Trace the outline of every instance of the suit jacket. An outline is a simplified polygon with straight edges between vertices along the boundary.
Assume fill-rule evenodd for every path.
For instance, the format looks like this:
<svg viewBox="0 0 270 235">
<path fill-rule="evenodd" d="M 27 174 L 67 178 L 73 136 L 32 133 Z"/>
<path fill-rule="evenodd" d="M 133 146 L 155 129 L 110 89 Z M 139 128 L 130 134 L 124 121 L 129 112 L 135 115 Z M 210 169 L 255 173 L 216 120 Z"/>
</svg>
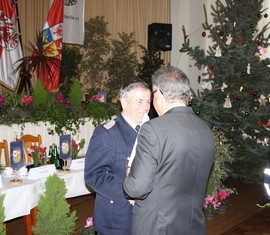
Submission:
<svg viewBox="0 0 270 235">
<path fill-rule="evenodd" d="M 85 164 L 85 172 L 84 176 L 86 184 L 96 192 L 96 196 L 94 210 L 94 223 L 95 229 L 103 234 L 116 235 L 129 235 L 130 231 L 132 212 L 132 207 L 128 202 L 123 194 L 122 185 L 125 175 L 128 159 L 131 153 L 135 140 L 137 136 L 137 132 L 125 121 L 121 114 L 116 119 L 109 122 L 96 128 L 91 138 L 86 155 Z"/>
<path fill-rule="evenodd" d="M 211 130 L 207 124 L 196 116 L 190 107 L 177 107 L 170 110 L 162 116 L 151 120 L 142 125 L 138 138 L 138 142 L 135 158 L 131 168 L 131 174 L 124 180 L 123 187 L 126 193 L 131 197 L 136 199 L 135 205 L 133 209 L 132 226 L 132 235 L 202 235 L 206 234 L 205 218 L 203 212 L 203 204 L 208 178 L 213 161 L 215 152 L 214 140 Z"/>
</svg>

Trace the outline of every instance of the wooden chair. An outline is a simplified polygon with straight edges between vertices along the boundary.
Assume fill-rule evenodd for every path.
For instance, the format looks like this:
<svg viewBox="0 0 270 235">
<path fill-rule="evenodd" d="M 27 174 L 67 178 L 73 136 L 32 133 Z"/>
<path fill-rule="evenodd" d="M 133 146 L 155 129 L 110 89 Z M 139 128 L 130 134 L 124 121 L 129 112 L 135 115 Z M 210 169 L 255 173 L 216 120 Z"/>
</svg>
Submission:
<svg viewBox="0 0 270 235">
<path fill-rule="evenodd" d="M 4 150 L 5 160 L 5 166 L 10 166 L 10 159 L 9 155 L 8 144 L 6 140 L 3 140 L 3 142 L 0 142 L 0 159 L 2 159 L 2 153 Z"/>
<path fill-rule="evenodd" d="M 27 152 L 27 148 L 31 148 L 31 146 L 35 145 L 39 147 L 42 143 L 42 139 L 40 134 L 39 134 L 36 136 L 29 134 L 27 134 L 22 136 L 18 139 L 24 141 L 24 145 L 26 162 L 32 162 L 32 160 L 30 156 L 28 156 Z"/>
</svg>

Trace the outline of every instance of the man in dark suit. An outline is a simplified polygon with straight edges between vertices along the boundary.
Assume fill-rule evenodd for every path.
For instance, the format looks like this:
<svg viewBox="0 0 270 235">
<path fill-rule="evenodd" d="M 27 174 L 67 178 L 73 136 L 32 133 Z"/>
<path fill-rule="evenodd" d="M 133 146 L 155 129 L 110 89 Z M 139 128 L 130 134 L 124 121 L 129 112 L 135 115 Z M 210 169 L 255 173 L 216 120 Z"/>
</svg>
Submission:
<svg viewBox="0 0 270 235">
<path fill-rule="evenodd" d="M 128 202 L 123 193 L 122 184 L 124 179 L 129 156 L 130 156 L 137 134 L 136 126 L 141 124 L 145 114 L 149 112 L 151 97 L 151 92 L 147 84 L 141 81 L 137 80 L 122 87 L 120 91 L 120 101 L 122 108 L 122 113 L 118 115 L 116 119 L 109 122 L 96 128 L 91 138 L 86 155 L 85 164 L 85 174 L 84 176 L 86 184 L 93 189 L 96 193 L 94 212 L 94 226 L 98 235 L 129 235 L 130 231 L 132 212 L 132 207 Z"/>
<path fill-rule="evenodd" d="M 190 90 L 189 80 L 185 74 L 177 68 L 168 66 L 169 67 L 163 67 L 156 71 L 152 77 L 154 106 L 159 116 L 143 124 L 138 135 L 138 142 L 136 150 L 136 155 L 132 164 L 130 173 L 126 178 L 123 184 L 123 188 L 127 198 L 135 199 L 132 218 L 132 235 L 206 235 L 206 228 L 203 210 L 203 203 L 205 196 L 205 191 L 210 170 L 214 159 L 215 151 L 214 141 L 212 131 L 206 123 L 196 116 L 191 107 L 186 107 Z"/>
</svg>

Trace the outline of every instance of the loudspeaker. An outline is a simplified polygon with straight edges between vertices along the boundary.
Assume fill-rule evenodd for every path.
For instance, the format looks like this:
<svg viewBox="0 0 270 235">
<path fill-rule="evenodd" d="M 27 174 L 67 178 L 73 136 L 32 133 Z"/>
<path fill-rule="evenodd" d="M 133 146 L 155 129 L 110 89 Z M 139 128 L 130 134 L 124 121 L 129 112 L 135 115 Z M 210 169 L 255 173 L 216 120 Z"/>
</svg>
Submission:
<svg viewBox="0 0 270 235">
<path fill-rule="evenodd" d="M 148 50 L 153 49 L 151 50 L 160 51 L 171 51 L 172 47 L 172 24 L 158 23 L 153 23 L 148 25 Z"/>
</svg>

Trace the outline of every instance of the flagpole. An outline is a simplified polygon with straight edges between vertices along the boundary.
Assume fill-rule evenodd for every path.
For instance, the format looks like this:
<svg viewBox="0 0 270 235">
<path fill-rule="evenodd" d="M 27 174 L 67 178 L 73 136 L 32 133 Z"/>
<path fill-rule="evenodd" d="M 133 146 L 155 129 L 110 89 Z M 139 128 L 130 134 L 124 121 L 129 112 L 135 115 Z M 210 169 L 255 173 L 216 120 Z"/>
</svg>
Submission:
<svg viewBox="0 0 270 235">
<path fill-rule="evenodd" d="M 18 28 L 19 38 L 22 50 L 23 51 L 22 39 L 21 38 L 21 33 L 20 20 L 18 8 L 18 0 L 12 0 L 11 3 L 16 6 L 17 23 Z"/>
<path fill-rule="evenodd" d="M 19 94 L 24 90 L 26 92 L 30 92 L 32 88 L 31 81 L 32 80 L 30 80 L 32 76 L 26 71 L 20 71 L 20 80 L 21 78 L 17 92 Z M 23 51 L 23 47 L 21 33 L 20 20 L 18 6 L 18 0 L 12 0 L 12 2 L 11 3 L 16 6 L 17 24 L 18 28 L 19 40 L 21 45 L 22 53 Z"/>
</svg>

